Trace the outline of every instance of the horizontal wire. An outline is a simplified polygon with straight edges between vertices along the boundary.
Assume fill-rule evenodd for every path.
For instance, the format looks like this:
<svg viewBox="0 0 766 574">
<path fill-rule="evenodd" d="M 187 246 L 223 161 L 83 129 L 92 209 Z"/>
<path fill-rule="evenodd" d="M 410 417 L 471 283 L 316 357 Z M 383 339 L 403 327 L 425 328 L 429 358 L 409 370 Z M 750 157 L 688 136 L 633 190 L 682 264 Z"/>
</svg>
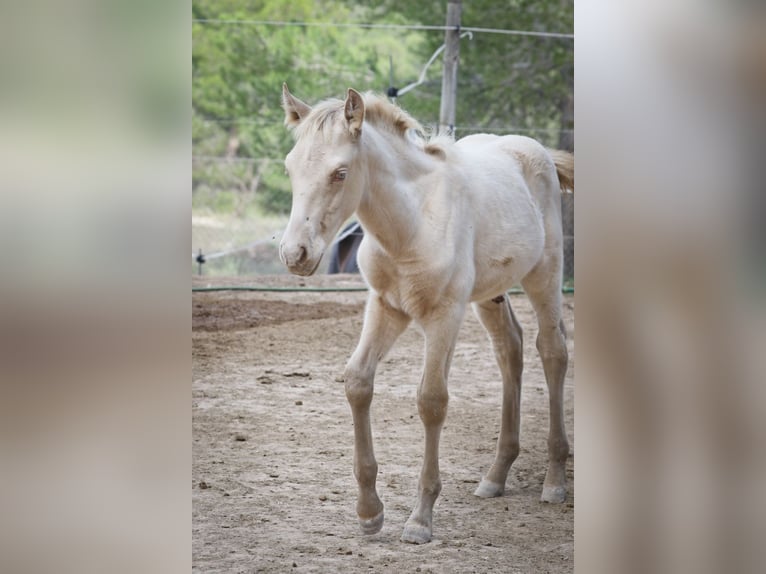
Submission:
<svg viewBox="0 0 766 574">
<path fill-rule="evenodd" d="M 509 35 L 513 35 L 539 37 L 551 38 L 574 39 L 574 34 L 549 32 L 526 31 L 516 30 L 509 30 L 488 28 L 472 27 L 460 27 L 460 31 L 468 31 L 478 33 L 487 33 Z"/>
<path fill-rule="evenodd" d="M 455 126 L 454 129 L 458 130 L 479 132 L 483 131 L 490 132 L 506 132 L 510 135 L 516 132 L 548 132 L 571 133 L 575 130 L 572 129 L 561 129 L 553 127 L 549 128 L 522 128 L 510 127 L 512 128 L 500 127 L 497 128 L 480 126 Z"/>
<path fill-rule="evenodd" d="M 442 31 L 456 27 L 439 25 L 411 25 L 389 24 L 350 23 L 291 21 L 236 19 L 214 19 L 200 18 L 191 20 L 194 23 L 211 24 L 244 25 L 279 26 L 286 27 L 319 27 L 354 28 L 352 27 L 371 29 L 396 29 L 436 31 Z"/>
<path fill-rule="evenodd" d="M 574 34 L 550 32 L 545 32 L 518 30 L 511 30 L 491 28 L 436 25 L 413 25 L 391 24 L 345 23 L 262 20 L 216 19 L 199 18 L 191 20 L 193 23 L 208 24 L 243 25 L 313 27 L 357 28 L 374 29 L 429 31 L 445 31 L 450 30 L 480 33 L 526 36 L 550 38 L 574 39 Z"/>
<path fill-rule="evenodd" d="M 271 238 L 263 239 L 252 242 L 246 245 L 237 247 L 208 254 L 203 251 L 201 254 L 204 259 L 206 261 L 230 255 L 239 252 L 249 250 L 254 247 L 271 242 L 276 241 L 276 234 Z M 196 261 L 196 259 L 201 253 L 197 253 L 192 253 L 192 259 Z"/>
</svg>

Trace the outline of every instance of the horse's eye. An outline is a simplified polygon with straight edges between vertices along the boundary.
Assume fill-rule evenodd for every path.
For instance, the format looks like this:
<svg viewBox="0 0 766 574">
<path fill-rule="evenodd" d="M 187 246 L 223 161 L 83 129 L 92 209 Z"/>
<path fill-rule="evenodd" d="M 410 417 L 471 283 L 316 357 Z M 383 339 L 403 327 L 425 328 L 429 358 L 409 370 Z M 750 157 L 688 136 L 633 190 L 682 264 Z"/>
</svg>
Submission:
<svg viewBox="0 0 766 574">
<path fill-rule="evenodd" d="M 347 171 L 344 169 L 339 169 L 334 172 L 332 176 L 332 181 L 335 182 L 339 182 L 345 180 L 347 175 Z"/>
</svg>

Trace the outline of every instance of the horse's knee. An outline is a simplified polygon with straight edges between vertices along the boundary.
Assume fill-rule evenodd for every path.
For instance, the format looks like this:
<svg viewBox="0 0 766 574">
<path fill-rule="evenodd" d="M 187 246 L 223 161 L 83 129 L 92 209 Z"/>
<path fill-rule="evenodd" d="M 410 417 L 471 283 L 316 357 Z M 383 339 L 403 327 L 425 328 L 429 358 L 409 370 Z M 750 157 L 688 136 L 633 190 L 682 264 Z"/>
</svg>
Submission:
<svg viewBox="0 0 766 574">
<path fill-rule="evenodd" d="M 371 403 L 373 395 L 373 386 L 372 379 L 360 376 L 358 374 L 347 371 L 344 375 L 345 385 L 345 393 L 348 401 L 352 408 L 368 408 Z"/>
<path fill-rule="evenodd" d="M 446 415 L 449 398 L 446 388 L 441 386 L 437 389 L 419 390 L 417 402 L 419 414 L 423 423 L 427 425 L 443 423 Z"/>
<path fill-rule="evenodd" d="M 545 329 L 540 329 L 536 341 L 536 345 L 538 352 L 543 360 L 552 360 L 565 363 L 568 359 L 568 354 L 565 337 L 558 323 L 556 326 Z"/>
</svg>

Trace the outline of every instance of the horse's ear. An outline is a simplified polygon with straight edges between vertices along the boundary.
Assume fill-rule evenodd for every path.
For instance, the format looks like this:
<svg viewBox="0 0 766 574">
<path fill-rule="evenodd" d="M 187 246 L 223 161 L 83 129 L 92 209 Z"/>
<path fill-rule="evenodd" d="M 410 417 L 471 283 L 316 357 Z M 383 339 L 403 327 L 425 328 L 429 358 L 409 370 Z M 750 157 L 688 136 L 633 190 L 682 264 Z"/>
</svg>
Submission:
<svg viewBox="0 0 766 574">
<path fill-rule="evenodd" d="M 362 126 L 364 119 L 364 105 L 362 95 L 355 90 L 349 87 L 345 102 L 344 111 L 345 117 L 348 122 L 349 130 L 355 138 L 361 133 Z"/>
<path fill-rule="evenodd" d="M 287 84 L 283 82 L 282 95 L 282 105 L 285 112 L 285 125 L 289 127 L 293 127 L 299 124 L 311 111 L 311 107 L 293 96 L 289 91 Z"/>
</svg>

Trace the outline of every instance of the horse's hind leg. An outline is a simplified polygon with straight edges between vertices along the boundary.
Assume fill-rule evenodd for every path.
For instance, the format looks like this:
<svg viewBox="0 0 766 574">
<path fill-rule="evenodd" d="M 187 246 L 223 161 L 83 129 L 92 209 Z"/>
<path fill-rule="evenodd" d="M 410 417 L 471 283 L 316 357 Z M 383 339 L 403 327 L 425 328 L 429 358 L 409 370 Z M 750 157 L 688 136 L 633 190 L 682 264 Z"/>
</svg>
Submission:
<svg viewBox="0 0 766 574">
<path fill-rule="evenodd" d="M 376 491 L 377 464 L 374 454 L 370 420 L 370 407 L 373 395 L 373 380 L 378 361 L 386 354 L 410 321 L 404 314 L 388 306 L 378 295 L 372 294 L 368 300 L 363 329 L 358 346 L 349 360 L 344 372 L 345 392 L 352 411 L 355 441 L 354 450 L 354 472 L 358 485 L 357 513 L 363 533 L 374 534 L 382 528 L 384 518 L 383 505 Z"/>
<path fill-rule="evenodd" d="M 492 343 L 496 359 L 501 372 L 503 384 L 503 393 L 501 423 L 495 460 L 486 476 L 482 480 L 474 494 L 481 497 L 492 497 L 501 496 L 504 492 L 506 479 L 510 468 L 519 452 L 520 404 L 523 359 L 522 330 L 512 310 L 507 295 L 492 300 L 473 304 L 474 311 L 488 333 Z"/>
<path fill-rule="evenodd" d="M 561 290 L 561 252 L 553 251 L 522 280 L 522 284 L 529 297 L 537 316 L 539 330 L 536 343 L 542 362 L 549 393 L 549 433 L 548 442 L 549 464 L 544 483 L 541 500 L 545 502 L 560 503 L 566 500 L 566 462 L 569 452 L 569 447 L 564 424 L 563 395 L 565 378 L 568 362 L 568 354 L 561 312 L 562 299 Z"/>
</svg>

